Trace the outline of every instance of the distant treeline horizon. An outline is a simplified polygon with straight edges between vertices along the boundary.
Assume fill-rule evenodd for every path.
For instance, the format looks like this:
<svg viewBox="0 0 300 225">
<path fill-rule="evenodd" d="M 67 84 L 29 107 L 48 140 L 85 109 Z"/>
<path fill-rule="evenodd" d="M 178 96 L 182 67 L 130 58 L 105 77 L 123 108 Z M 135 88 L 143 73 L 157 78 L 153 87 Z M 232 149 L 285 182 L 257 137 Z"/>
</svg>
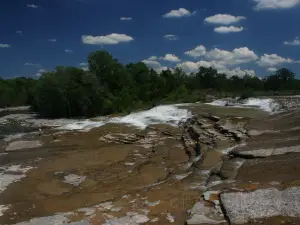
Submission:
<svg viewBox="0 0 300 225">
<path fill-rule="evenodd" d="M 291 70 L 283 68 L 264 78 L 246 75 L 244 77 L 234 76 L 229 77 L 213 68 L 200 67 L 197 73 L 188 74 L 179 68 L 163 70 L 160 74 L 142 62 L 123 65 L 106 51 L 97 51 L 90 54 L 88 58 L 88 71 L 74 67 L 58 66 L 55 71 L 45 72 L 37 79 L 22 77 L 10 79 L 0 79 L 0 108 L 28 105 L 42 116 L 54 118 L 67 117 L 87 117 L 117 113 L 127 113 L 140 108 L 149 107 L 166 102 L 186 102 L 203 101 L 207 94 L 223 97 L 241 96 L 243 98 L 261 94 L 300 94 L 300 80 L 296 79 L 294 74 Z"/>
</svg>

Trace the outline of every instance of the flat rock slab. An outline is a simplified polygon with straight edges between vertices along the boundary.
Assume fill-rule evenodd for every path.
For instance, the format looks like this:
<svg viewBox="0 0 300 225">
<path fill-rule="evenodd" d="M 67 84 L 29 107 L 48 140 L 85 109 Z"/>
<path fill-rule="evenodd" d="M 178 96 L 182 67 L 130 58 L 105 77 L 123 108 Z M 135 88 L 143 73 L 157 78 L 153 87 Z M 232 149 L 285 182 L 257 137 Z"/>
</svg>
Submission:
<svg viewBox="0 0 300 225">
<path fill-rule="evenodd" d="M 300 217 L 300 187 L 293 187 L 281 191 L 274 188 L 266 189 L 260 189 L 253 192 L 227 192 L 221 193 L 220 198 L 226 214 L 229 219 L 231 224 L 244 224 L 253 220 L 262 219 L 279 216 Z"/>
<path fill-rule="evenodd" d="M 40 141 L 34 140 L 36 141 L 16 141 L 9 143 L 7 147 L 6 146 L 5 151 L 12 151 L 24 149 L 28 149 L 37 148 L 41 146 L 42 146 L 42 142 Z"/>
<path fill-rule="evenodd" d="M 242 157 L 268 157 L 274 155 L 281 155 L 289 153 L 300 153 L 300 145 L 298 145 L 296 146 L 285 147 L 279 148 L 262 149 L 258 149 L 246 151 L 241 151 L 235 152 L 234 151 L 235 155 Z"/>
<path fill-rule="evenodd" d="M 273 156 L 262 158 L 247 160 L 243 163 L 243 165 L 239 168 L 236 179 L 240 181 L 246 182 L 250 181 L 255 182 L 260 182 L 260 183 L 276 181 L 281 182 L 287 182 L 287 183 L 295 181 L 300 180 L 300 154 L 298 153 L 289 153 L 291 154 Z"/>
</svg>

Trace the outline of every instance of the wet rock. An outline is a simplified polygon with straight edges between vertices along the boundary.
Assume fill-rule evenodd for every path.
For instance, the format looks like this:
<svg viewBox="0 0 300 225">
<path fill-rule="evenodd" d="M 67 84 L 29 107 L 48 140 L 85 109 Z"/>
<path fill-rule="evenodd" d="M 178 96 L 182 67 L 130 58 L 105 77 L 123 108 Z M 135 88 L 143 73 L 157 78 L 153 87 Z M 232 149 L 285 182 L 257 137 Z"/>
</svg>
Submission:
<svg viewBox="0 0 300 225">
<path fill-rule="evenodd" d="M 83 182 L 85 181 L 86 177 L 87 176 L 80 176 L 73 174 L 69 174 L 71 175 L 68 175 L 64 177 L 64 181 L 62 182 L 73 185 L 74 186 L 78 186 Z"/>
<path fill-rule="evenodd" d="M 100 140 L 109 143 L 114 143 L 129 144 L 133 144 L 142 138 L 144 138 L 145 137 L 139 134 L 138 135 L 132 134 L 128 134 L 116 133 L 114 134 L 107 134 L 99 139 Z"/>
<path fill-rule="evenodd" d="M 239 141 L 247 139 L 247 132 L 244 128 L 245 122 L 233 123 L 229 120 L 227 120 L 226 119 L 225 124 L 219 123 L 221 122 L 216 123 L 215 128 L 221 133 L 230 137 L 232 137 L 237 141 Z"/>
<path fill-rule="evenodd" d="M 236 176 L 237 176 L 238 170 L 242 165 L 245 161 L 245 159 L 238 158 L 234 158 L 234 159 L 224 161 L 222 165 L 218 174 L 223 180 L 235 180 Z"/>
<path fill-rule="evenodd" d="M 192 225 L 211 224 L 219 224 L 225 222 L 223 215 L 219 215 L 215 209 L 211 207 L 206 206 L 205 202 L 201 201 L 199 202 L 197 202 L 189 212 L 190 217 L 186 222 L 187 225 Z"/>
<path fill-rule="evenodd" d="M 41 146 L 42 146 L 42 142 L 40 141 L 15 141 L 10 143 L 9 143 L 7 147 L 6 146 L 5 151 L 12 151 L 24 149 L 28 149 L 37 148 Z"/>
<path fill-rule="evenodd" d="M 263 149 L 259 149 L 244 151 L 233 151 L 233 153 L 235 156 L 244 157 L 248 157 L 252 158 L 257 157 L 266 157 L 274 155 L 281 155 L 289 153 L 299 153 L 300 151 L 300 145 L 296 145 L 298 146 L 285 147 L 279 148 Z"/>
<path fill-rule="evenodd" d="M 300 196 L 300 187 L 293 187 L 281 191 L 274 188 L 266 189 L 261 189 L 251 192 L 225 192 L 220 195 L 222 205 L 223 205 L 226 215 L 229 219 L 231 224 L 243 224 L 248 222 L 251 220 L 261 219 L 278 216 L 300 217 L 300 206 L 299 202 Z"/>
<path fill-rule="evenodd" d="M 187 225 L 193 225 L 210 224 L 219 224 L 225 222 L 225 220 L 220 220 L 222 221 L 216 220 L 214 220 L 209 218 L 204 215 L 200 215 L 196 214 L 197 215 L 194 215 L 188 220 L 186 222 Z"/>
<path fill-rule="evenodd" d="M 212 202 L 216 200 L 219 200 L 219 191 L 208 191 L 204 193 L 203 194 L 203 198 L 205 201 L 209 201 Z"/>
<path fill-rule="evenodd" d="M 207 187 L 211 187 L 219 184 L 223 182 L 221 178 L 220 177 L 216 175 L 213 175 L 209 177 L 206 184 Z"/>
</svg>

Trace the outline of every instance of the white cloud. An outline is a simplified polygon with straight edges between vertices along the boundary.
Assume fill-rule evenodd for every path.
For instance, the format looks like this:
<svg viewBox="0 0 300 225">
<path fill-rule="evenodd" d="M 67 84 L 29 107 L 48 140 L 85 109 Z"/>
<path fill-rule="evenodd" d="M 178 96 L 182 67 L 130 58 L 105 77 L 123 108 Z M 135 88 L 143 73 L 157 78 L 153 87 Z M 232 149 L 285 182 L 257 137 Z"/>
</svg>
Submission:
<svg viewBox="0 0 300 225">
<path fill-rule="evenodd" d="M 0 44 L 0 48 L 7 48 L 12 47 L 8 44 Z"/>
<path fill-rule="evenodd" d="M 129 42 L 134 40 L 132 37 L 125 34 L 119 34 L 114 33 L 104 36 L 99 36 L 83 35 L 82 37 L 82 41 L 84 44 L 99 45 L 109 45 L 118 44 L 124 42 Z"/>
<path fill-rule="evenodd" d="M 215 32 L 223 34 L 228 33 L 235 33 L 240 32 L 244 30 L 244 28 L 242 27 L 228 26 L 230 27 L 220 26 L 222 27 L 218 27 L 214 29 Z"/>
<path fill-rule="evenodd" d="M 300 0 L 253 0 L 256 4 L 255 8 L 256 10 L 273 9 L 286 9 L 295 7 L 296 5 L 300 3 Z"/>
<path fill-rule="evenodd" d="M 285 40 L 284 45 L 299 46 L 300 46 L 300 41 L 298 37 L 297 37 L 292 41 L 286 41 Z"/>
<path fill-rule="evenodd" d="M 257 60 L 258 56 L 251 50 L 247 47 L 243 47 L 241 48 L 237 48 L 232 51 L 221 50 L 221 49 L 216 48 L 208 52 L 205 56 L 207 58 L 211 60 L 215 60 L 219 61 L 220 64 L 227 65 L 235 65 L 239 64 L 246 63 Z"/>
<path fill-rule="evenodd" d="M 166 61 L 173 62 L 180 62 L 181 61 L 176 55 L 172 54 L 167 54 L 163 57 L 161 57 L 161 59 Z"/>
<path fill-rule="evenodd" d="M 154 61 L 158 59 L 158 57 L 156 56 L 151 56 L 147 59 L 153 61 Z"/>
<path fill-rule="evenodd" d="M 244 69 L 244 70 L 239 67 L 232 69 L 219 70 L 218 72 L 221 73 L 223 73 L 227 75 L 227 77 L 237 76 L 240 77 L 244 77 L 246 75 L 253 77 L 257 76 L 256 75 L 256 72 L 253 70 L 248 69 Z"/>
<path fill-rule="evenodd" d="M 37 73 L 36 72 L 35 76 L 40 76 L 47 71 L 44 69 L 39 69 Z"/>
<path fill-rule="evenodd" d="M 132 17 L 121 17 L 120 20 L 123 21 L 131 21 L 132 19 Z"/>
<path fill-rule="evenodd" d="M 276 54 L 264 54 L 257 63 L 259 66 L 264 67 L 273 67 L 277 65 L 279 65 L 285 63 L 293 63 L 293 60 L 289 58 L 284 58 Z"/>
<path fill-rule="evenodd" d="M 73 53 L 73 50 L 67 49 L 65 49 L 65 52 L 68 53 Z"/>
<path fill-rule="evenodd" d="M 205 18 L 204 22 L 215 24 L 222 24 L 227 25 L 239 22 L 240 21 L 246 19 L 246 17 L 242 16 L 235 16 L 228 14 L 219 14 Z"/>
<path fill-rule="evenodd" d="M 198 46 L 192 50 L 188 51 L 187 50 L 184 54 L 188 55 L 192 57 L 197 57 L 204 56 L 206 53 L 206 48 L 202 45 L 200 45 Z"/>
<path fill-rule="evenodd" d="M 170 34 L 166 35 L 163 37 L 168 40 L 177 40 L 180 38 L 176 35 Z"/>
<path fill-rule="evenodd" d="M 187 73 L 197 72 L 200 66 L 199 65 L 197 62 L 196 62 L 187 61 L 183 62 L 179 64 L 176 65 L 176 67 L 178 67 L 182 69 Z"/>
<path fill-rule="evenodd" d="M 58 40 L 54 39 L 48 39 L 49 42 L 56 42 Z"/>
<path fill-rule="evenodd" d="M 39 6 L 34 4 L 28 4 L 27 7 L 32 8 L 36 8 L 34 9 L 39 8 Z"/>
<path fill-rule="evenodd" d="M 229 77 L 236 75 L 237 76 L 242 77 L 246 75 L 252 76 L 256 76 L 256 74 L 254 70 L 253 70 L 246 69 L 244 70 L 239 67 L 233 69 L 229 69 L 215 61 L 202 61 L 196 62 L 186 61 L 176 65 L 181 68 L 186 72 L 189 73 L 195 72 L 193 73 L 198 72 L 200 66 L 204 67 L 209 68 L 211 67 L 215 69 L 220 73 L 224 73 L 225 74 Z"/>
<path fill-rule="evenodd" d="M 41 67 L 41 64 L 35 63 L 28 63 L 28 62 L 23 65 L 25 66 L 30 66 L 37 67 Z"/>
<path fill-rule="evenodd" d="M 155 71 L 160 72 L 163 70 L 167 70 L 167 68 L 168 67 L 162 66 L 160 62 L 156 61 L 157 59 L 157 57 L 156 56 L 152 56 L 147 59 L 142 61 L 144 63 L 150 68 L 154 69 Z"/>
<path fill-rule="evenodd" d="M 277 70 L 277 68 L 271 67 L 270 66 L 267 70 L 267 71 L 272 72 L 276 72 Z"/>
<path fill-rule="evenodd" d="M 83 62 L 78 65 L 83 66 L 87 66 L 88 64 L 89 63 Z"/>
<path fill-rule="evenodd" d="M 172 10 L 169 12 L 163 15 L 164 18 L 174 18 L 187 17 L 192 15 L 196 13 L 194 12 L 192 13 L 188 10 L 184 8 L 180 8 L 177 10 Z"/>
<path fill-rule="evenodd" d="M 211 67 L 216 69 L 219 70 L 224 70 L 227 68 L 223 65 L 217 63 L 219 62 L 213 61 L 200 61 L 196 62 L 186 61 L 179 64 L 177 64 L 177 68 L 178 67 L 182 68 L 185 72 L 189 73 L 193 72 L 197 72 L 199 68 L 200 67 L 202 66 L 207 68 Z"/>
<path fill-rule="evenodd" d="M 18 30 L 17 29 L 16 34 L 22 35 L 24 33 L 20 30 Z"/>
<path fill-rule="evenodd" d="M 89 67 L 82 67 L 81 69 L 85 71 L 89 71 Z"/>
</svg>

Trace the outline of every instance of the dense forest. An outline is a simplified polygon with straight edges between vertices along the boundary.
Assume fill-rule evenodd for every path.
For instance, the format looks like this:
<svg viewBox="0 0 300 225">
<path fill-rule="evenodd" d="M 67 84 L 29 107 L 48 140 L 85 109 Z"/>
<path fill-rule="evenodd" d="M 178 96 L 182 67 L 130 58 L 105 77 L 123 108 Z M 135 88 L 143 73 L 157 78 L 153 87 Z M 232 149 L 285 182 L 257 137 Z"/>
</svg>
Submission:
<svg viewBox="0 0 300 225">
<path fill-rule="evenodd" d="M 68 67 L 58 66 L 54 72 L 46 72 L 38 79 L 25 78 L 21 77 L 20 78 L 4 80 L 0 78 L 0 108 L 13 106 L 26 105 L 31 105 L 33 110 L 40 113 L 41 116 L 50 117 L 89 117 L 97 115 L 105 115 L 113 113 L 125 112 L 129 112 L 135 109 L 154 106 L 164 102 L 190 102 L 203 100 L 207 94 L 217 95 L 217 97 L 239 96 L 246 97 L 250 97 L 259 93 L 264 94 L 269 93 L 273 94 L 287 92 L 291 94 L 296 94 L 300 89 L 300 80 L 295 79 L 295 74 L 290 70 L 283 68 L 271 75 L 263 79 L 256 77 L 247 76 L 241 77 L 236 76 L 228 77 L 224 74 L 219 74 L 216 69 L 210 68 L 200 67 L 197 73 L 187 74 L 179 68 L 172 70 L 166 70 L 158 73 L 141 62 L 122 65 L 107 52 L 103 51 L 98 51 L 90 54 L 88 58 L 89 70 L 87 71 L 74 67 Z"/>
</svg>

